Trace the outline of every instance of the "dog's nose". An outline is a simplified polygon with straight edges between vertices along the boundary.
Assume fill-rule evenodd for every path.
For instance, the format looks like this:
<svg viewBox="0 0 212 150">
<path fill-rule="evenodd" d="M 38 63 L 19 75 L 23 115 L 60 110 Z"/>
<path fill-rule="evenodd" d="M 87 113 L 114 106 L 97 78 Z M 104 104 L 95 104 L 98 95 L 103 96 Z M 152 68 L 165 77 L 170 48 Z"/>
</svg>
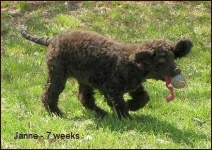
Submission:
<svg viewBox="0 0 212 150">
<path fill-rule="evenodd" d="M 177 66 L 174 70 L 174 71 L 176 74 L 180 74 L 181 72 L 181 71 Z"/>
</svg>

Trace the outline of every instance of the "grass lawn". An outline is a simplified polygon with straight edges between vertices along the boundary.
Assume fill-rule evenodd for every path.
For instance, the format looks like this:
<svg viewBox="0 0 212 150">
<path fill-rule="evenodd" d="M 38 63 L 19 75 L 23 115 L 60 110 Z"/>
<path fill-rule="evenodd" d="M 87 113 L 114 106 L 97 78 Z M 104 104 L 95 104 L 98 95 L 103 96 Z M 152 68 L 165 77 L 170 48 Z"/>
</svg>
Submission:
<svg viewBox="0 0 212 150">
<path fill-rule="evenodd" d="M 1 148 L 74 148 L 176 148 L 211 148 L 211 2 L 206 2 L 115 2 L 70 2 L 69 4 L 64 2 L 19 2 L 1 2 Z M 68 80 L 65 90 L 60 96 L 59 107 L 67 114 L 67 118 L 63 119 L 56 117 L 50 117 L 42 106 L 40 97 L 47 79 L 47 72 L 45 63 L 46 47 L 41 46 L 28 41 L 21 37 L 17 29 L 18 21 L 22 21 L 27 28 L 29 32 L 39 36 L 52 36 L 67 30 L 78 29 L 93 30 L 121 42 L 137 43 L 141 43 L 147 40 L 163 38 L 173 42 L 186 38 L 190 39 L 194 45 L 190 54 L 185 58 L 176 61 L 187 79 L 187 87 L 179 90 L 175 90 L 176 96 L 174 101 L 167 104 L 165 101 L 169 94 L 164 82 L 152 80 L 148 80 L 144 83 L 145 89 L 149 92 L 151 100 L 146 107 L 136 112 L 130 112 L 133 119 L 128 119 L 118 120 L 104 101 L 102 96 L 96 90 L 96 97 L 98 105 L 108 111 L 110 115 L 102 120 L 98 119 L 94 113 L 83 108 L 77 99 L 78 85 L 77 81 L 73 79 Z M 28 134 L 35 139 L 18 139 L 14 138 L 17 132 L 20 133 L 20 138 L 22 138 L 24 134 Z M 130 98 L 126 93 L 125 98 Z"/>
</svg>

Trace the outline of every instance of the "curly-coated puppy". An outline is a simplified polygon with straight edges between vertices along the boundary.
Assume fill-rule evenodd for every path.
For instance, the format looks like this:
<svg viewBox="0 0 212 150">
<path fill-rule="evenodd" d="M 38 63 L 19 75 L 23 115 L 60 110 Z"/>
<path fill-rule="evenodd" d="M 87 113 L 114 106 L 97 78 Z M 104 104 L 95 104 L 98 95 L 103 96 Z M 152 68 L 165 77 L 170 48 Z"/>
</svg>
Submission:
<svg viewBox="0 0 212 150">
<path fill-rule="evenodd" d="M 145 79 L 153 79 L 165 81 L 168 77 L 171 78 L 182 73 L 181 71 L 174 62 L 174 59 L 186 56 L 190 51 L 192 47 L 192 44 L 190 40 L 181 40 L 174 44 L 170 44 L 164 40 L 156 40 L 148 41 L 142 44 L 133 44 L 117 42 L 94 32 L 78 30 L 63 33 L 51 38 L 39 38 L 27 33 L 24 29 L 20 29 L 22 36 L 27 39 L 34 42 L 48 47 L 47 60 L 46 59 L 48 70 L 48 80 L 44 91 L 42 95 L 42 101 L 46 109 L 51 113 L 61 116 L 63 116 L 63 114 L 58 107 L 58 100 L 59 96 L 64 89 L 68 77 L 73 77 L 79 82 L 79 93 L 78 98 L 82 104 L 82 105 L 91 110 L 94 110 L 100 116 L 106 115 L 106 112 L 97 106 L 94 99 L 94 89 L 99 89 L 104 96 L 109 106 L 115 110 L 119 118 L 129 116 L 129 111 L 135 111 L 145 106 L 149 100 L 149 97 L 142 84 Z M 128 92 L 132 99 L 126 101 L 123 99 L 123 95 Z"/>
</svg>

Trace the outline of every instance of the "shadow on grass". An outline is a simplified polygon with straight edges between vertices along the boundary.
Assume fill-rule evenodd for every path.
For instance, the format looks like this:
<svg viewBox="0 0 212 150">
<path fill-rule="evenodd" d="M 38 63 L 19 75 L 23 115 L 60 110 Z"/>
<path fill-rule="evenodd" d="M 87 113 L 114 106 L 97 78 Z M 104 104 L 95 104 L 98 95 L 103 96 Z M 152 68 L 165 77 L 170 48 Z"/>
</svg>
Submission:
<svg viewBox="0 0 212 150">
<path fill-rule="evenodd" d="M 105 119 L 94 118 L 94 121 L 96 125 L 96 129 L 103 128 L 109 128 L 111 131 L 124 132 L 128 131 L 133 130 L 139 133 L 140 134 L 147 133 L 156 135 L 158 134 L 162 134 L 166 136 L 167 137 L 172 139 L 174 143 L 186 145 L 193 147 L 195 146 L 196 139 L 199 139 L 210 140 L 208 136 L 204 134 L 198 133 L 192 130 L 187 129 L 183 129 L 183 130 L 179 129 L 174 125 L 168 122 L 155 117 L 153 117 L 149 115 L 135 116 L 135 115 L 130 119 L 126 119 L 118 120 L 116 116 L 112 115 L 104 118 Z M 85 116 L 87 115 L 82 115 L 84 116 L 71 118 L 73 120 L 78 120 L 91 119 L 91 115 Z M 92 118 L 94 117 L 93 115 Z"/>
<path fill-rule="evenodd" d="M 109 118 L 110 119 L 96 120 L 96 122 L 99 127 L 103 128 L 108 127 L 113 131 L 121 131 L 121 132 L 130 130 L 134 130 L 140 133 L 140 134 L 145 133 L 150 133 L 150 134 L 154 133 L 154 135 L 161 134 L 163 134 L 172 139 L 174 143 L 190 145 L 192 147 L 194 147 L 196 139 L 202 139 L 209 140 L 207 136 L 203 134 L 197 134 L 195 131 L 187 129 L 182 130 L 177 128 L 176 126 L 166 121 L 160 120 L 159 118 L 153 117 L 149 115 L 143 115 L 141 116 L 133 116 L 132 119 L 128 119 L 120 120 Z"/>
</svg>

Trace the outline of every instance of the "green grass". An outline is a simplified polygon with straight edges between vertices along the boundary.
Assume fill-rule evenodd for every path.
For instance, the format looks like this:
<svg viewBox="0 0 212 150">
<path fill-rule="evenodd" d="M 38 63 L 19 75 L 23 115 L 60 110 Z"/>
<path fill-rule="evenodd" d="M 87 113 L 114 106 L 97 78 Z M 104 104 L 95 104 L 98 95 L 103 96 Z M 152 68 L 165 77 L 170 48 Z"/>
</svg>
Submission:
<svg viewBox="0 0 212 150">
<path fill-rule="evenodd" d="M 39 4 L 28 2 L 2 2 L 1 33 L 2 33 L 1 44 L 1 85 L 1 148 L 105 148 L 201 148 L 211 148 L 211 37 L 211 2 L 119 2 L 88 2 L 78 2 L 79 8 L 71 11 L 64 2 L 40 2 Z M 96 117 L 95 113 L 84 109 L 77 99 L 78 85 L 75 79 L 68 80 L 65 91 L 60 95 L 59 107 L 67 114 L 67 118 L 63 119 L 56 117 L 50 117 L 44 109 L 41 102 L 40 97 L 47 79 L 47 73 L 45 61 L 46 48 L 23 39 L 17 31 L 17 21 L 21 19 L 30 32 L 40 36 L 51 36 L 72 29 L 83 29 L 96 31 L 111 38 L 124 42 L 137 43 L 141 43 L 147 40 L 152 39 L 164 38 L 174 42 L 183 38 L 190 38 L 194 45 L 191 53 L 185 58 L 176 61 L 186 77 L 188 84 L 186 89 L 176 90 L 176 99 L 172 102 L 167 104 L 165 101 L 169 94 L 162 81 L 148 80 L 143 84 L 151 96 L 151 100 L 146 107 L 136 112 L 130 112 L 133 119 L 118 120 L 104 101 L 102 96 L 97 90 L 95 95 L 97 104 L 109 112 L 109 116 L 101 120 Z M 44 138 L 34 139 L 14 139 L 15 132 L 24 133 L 31 133 L 45 136 Z M 79 134 L 79 139 L 53 139 L 53 134 Z M 52 132 L 48 140 L 46 132 Z M 129 98 L 127 94 L 123 97 Z"/>
</svg>

